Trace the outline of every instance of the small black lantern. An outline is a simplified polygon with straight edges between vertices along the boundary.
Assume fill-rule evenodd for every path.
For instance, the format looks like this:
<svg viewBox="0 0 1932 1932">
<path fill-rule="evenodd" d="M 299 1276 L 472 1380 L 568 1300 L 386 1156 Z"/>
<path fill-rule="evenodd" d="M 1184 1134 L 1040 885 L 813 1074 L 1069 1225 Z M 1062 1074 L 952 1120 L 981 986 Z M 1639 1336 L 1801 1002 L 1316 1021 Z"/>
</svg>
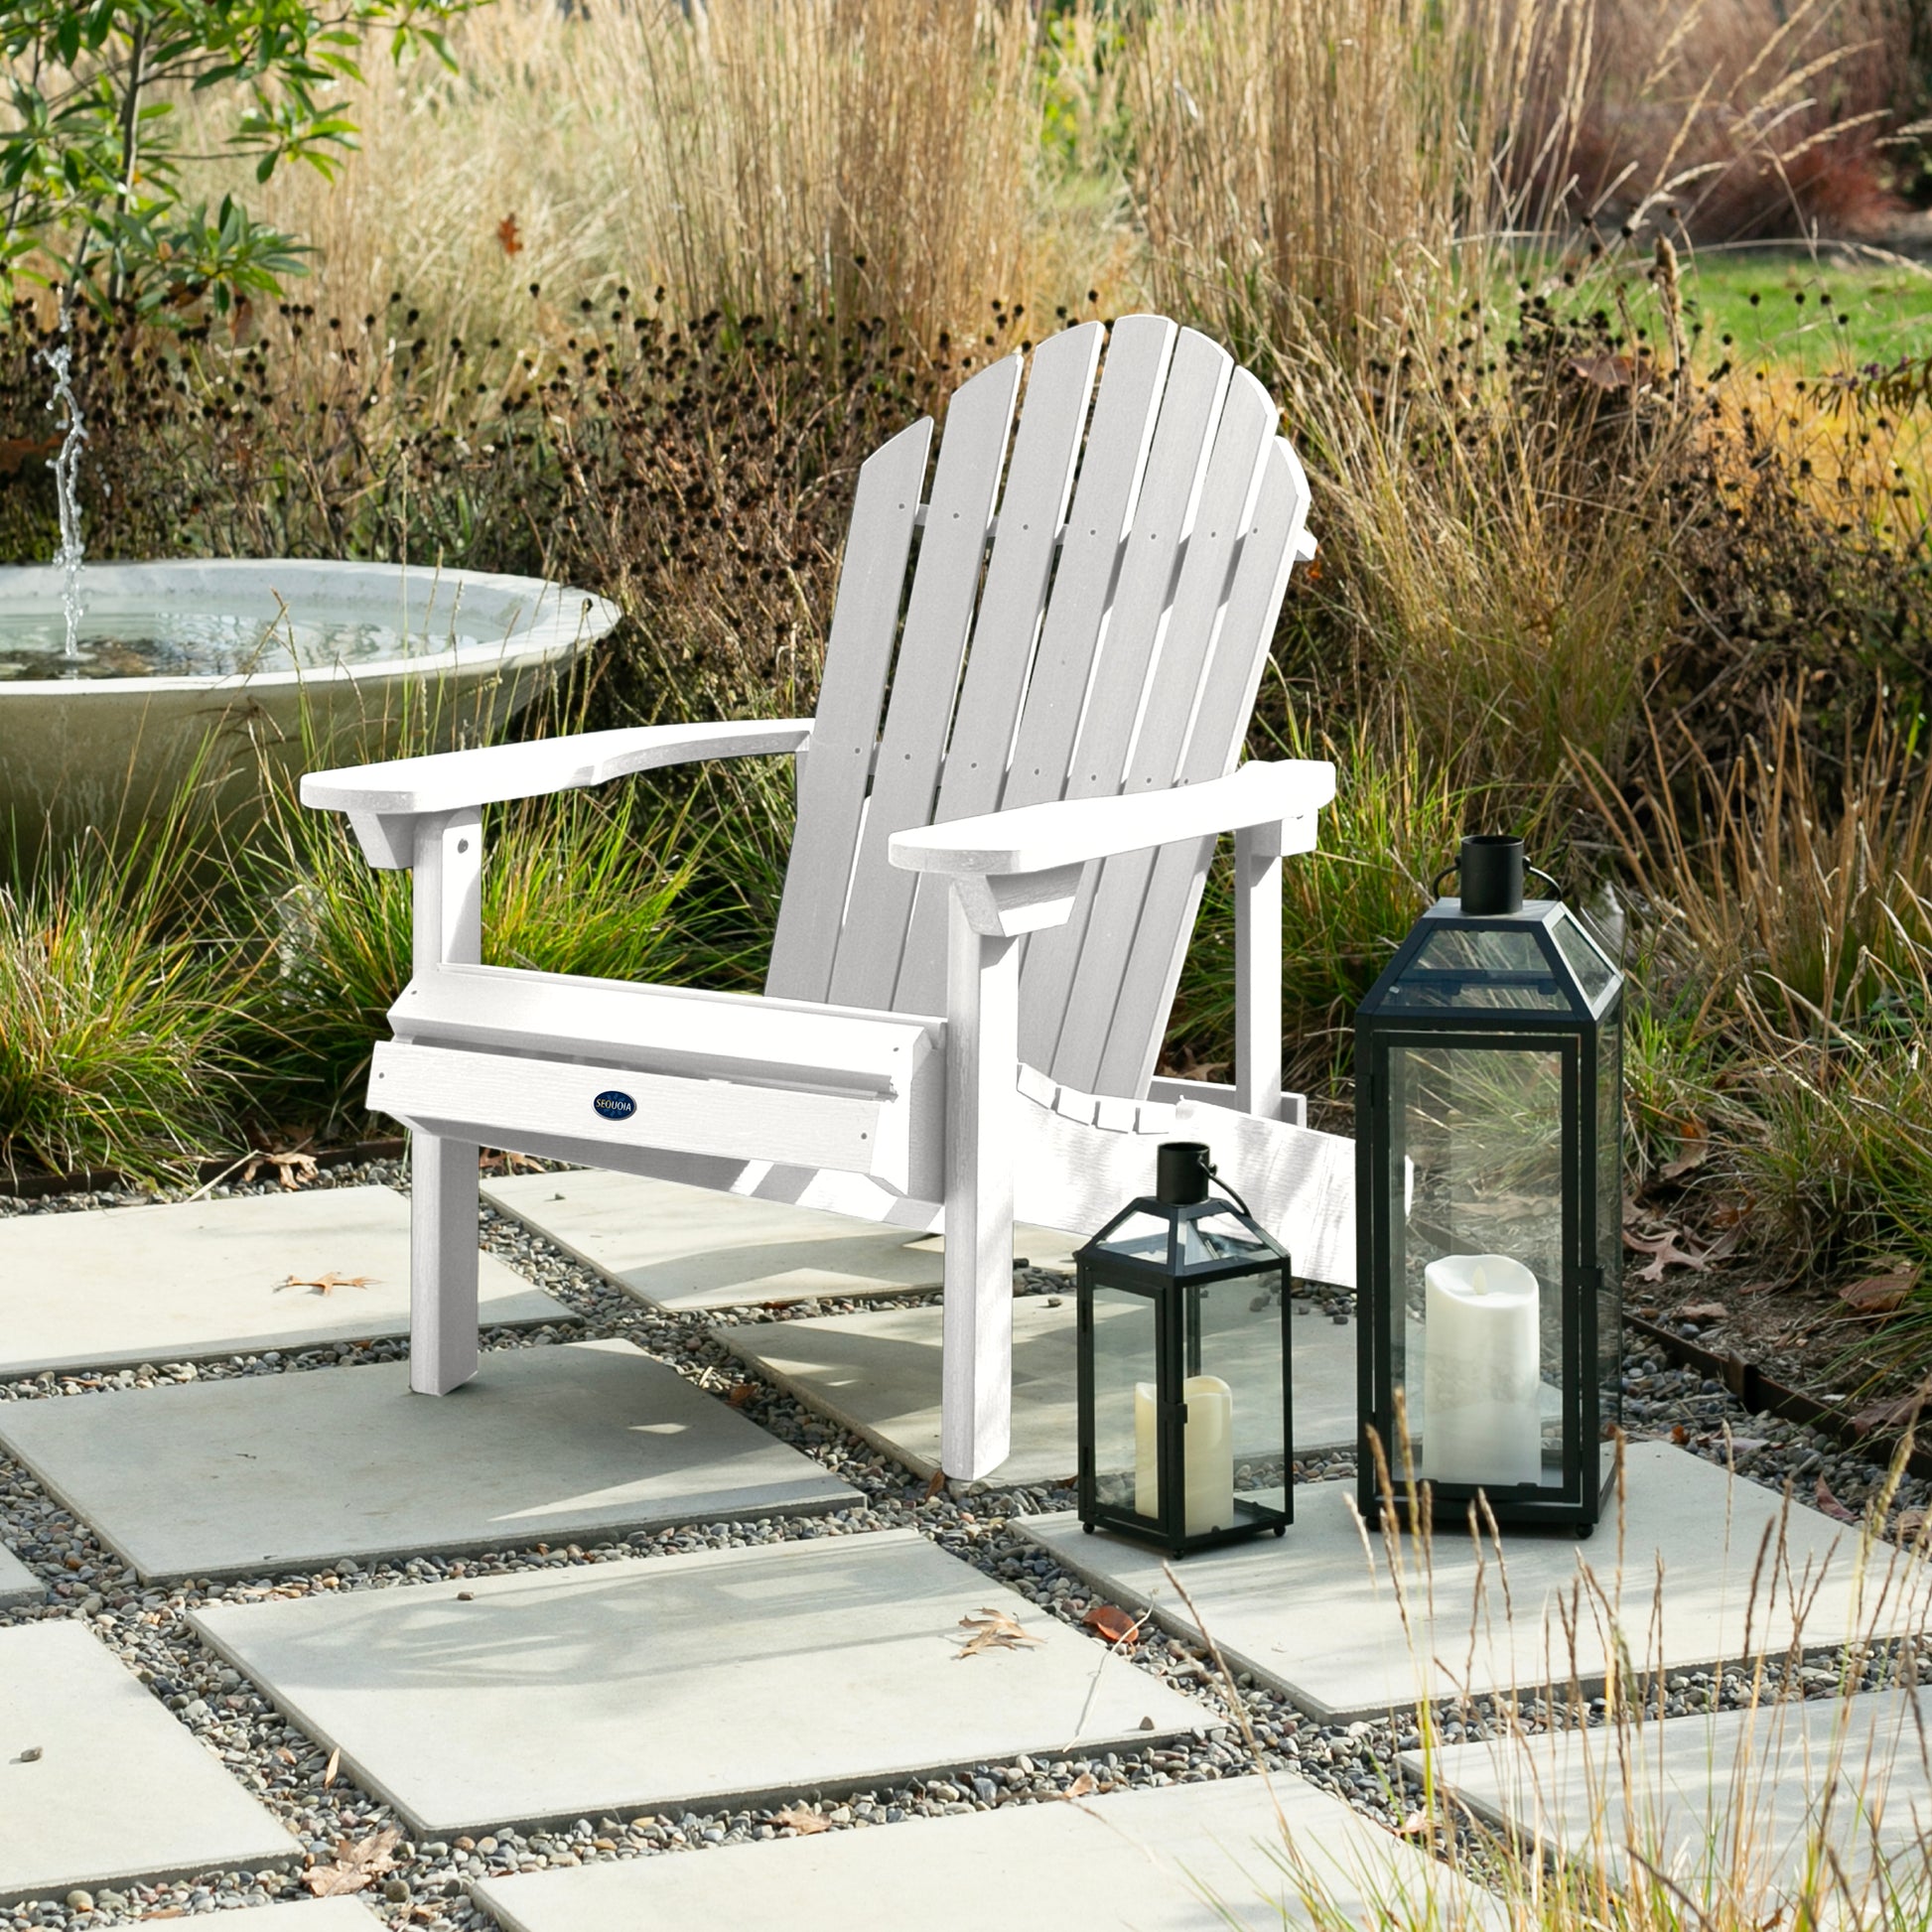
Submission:
<svg viewBox="0 0 1932 1932">
<path fill-rule="evenodd" d="M 1266 1531 L 1281 1535 L 1292 1520 L 1289 1255 L 1238 1202 L 1210 1195 L 1210 1150 L 1197 1143 L 1168 1143 L 1159 1149 L 1156 1191 L 1125 1208 L 1077 1252 L 1079 1509 L 1084 1529 L 1105 1528 L 1151 1542 L 1175 1557 Z"/>
<path fill-rule="evenodd" d="M 1355 1033 L 1362 1511 L 1374 1521 L 1381 1501 L 1366 1431 L 1380 1438 L 1399 1498 L 1409 1469 L 1432 1490 L 1436 1520 L 1460 1523 L 1479 1489 L 1499 1525 L 1559 1525 L 1587 1535 L 1595 1525 L 1614 1475 L 1610 1440 L 1621 1420 L 1621 974 L 1559 897 L 1523 902 L 1523 845 L 1513 838 L 1468 838 L 1460 846 L 1460 897 L 1442 898 L 1425 913 L 1360 1006 Z"/>
</svg>

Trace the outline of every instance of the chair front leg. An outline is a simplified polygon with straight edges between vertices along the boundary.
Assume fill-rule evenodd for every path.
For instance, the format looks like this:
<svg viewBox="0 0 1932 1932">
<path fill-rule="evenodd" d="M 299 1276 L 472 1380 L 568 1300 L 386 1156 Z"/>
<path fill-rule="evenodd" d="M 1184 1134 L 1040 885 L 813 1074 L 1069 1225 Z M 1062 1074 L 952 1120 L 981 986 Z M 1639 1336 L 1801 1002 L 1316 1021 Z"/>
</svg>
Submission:
<svg viewBox="0 0 1932 1932">
<path fill-rule="evenodd" d="M 994 1470 L 1009 1454 L 1011 1427 L 1013 1216 L 1012 1131 L 1018 1048 L 1018 936 L 979 929 L 961 892 L 949 893 L 946 1059 L 947 1076 L 944 1234 L 942 1467 L 954 1479 L 979 1479 Z M 982 916 L 978 926 L 999 922 Z"/>
<path fill-rule="evenodd" d="M 412 1138 L 410 1388 L 417 1393 L 444 1395 L 473 1378 L 479 1367 L 479 1149 L 475 1144 L 419 1133 Z M 474 964 L 481 960 L 482 832 L 479 812 L 473 808 L 419 819 L 415 827 L 413 878 L 413 968 L 420 976 L 445 963 Z"/>
<path fill-rule="evenodd" d="M 1282 888 L 1283 824 L 1278 821 L 1242 828 L 1235 833 L 1235 996 L 1234 1088 L 1242 1112 L 1273 1120 L 1280 1114 L 1282 1063 Z"/>
</svg>

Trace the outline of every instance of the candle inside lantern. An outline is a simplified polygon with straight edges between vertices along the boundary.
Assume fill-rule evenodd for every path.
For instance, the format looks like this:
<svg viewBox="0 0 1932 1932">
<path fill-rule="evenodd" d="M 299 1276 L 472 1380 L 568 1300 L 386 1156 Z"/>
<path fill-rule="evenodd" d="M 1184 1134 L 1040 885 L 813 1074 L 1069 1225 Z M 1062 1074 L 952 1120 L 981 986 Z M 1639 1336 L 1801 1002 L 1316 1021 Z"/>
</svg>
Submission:
<svg viewBox="0 0 1932 1932">
<path fill-rule="evenodd" d="M 1449 1255 L 1425 1266 L 1425 1318 L 1421 1474 L 1439 1481 L 1498 1485 L 1540 1482 L 1542 1475 L 1539 1346 L 1539 1283 L 1532 1271 L 1509 1256 Z"/>
<path fill-rule="evenodd" d="M 1215 1376 L 1198 1375 L 1186 1378 L 1182 1392 L 1187 1412 L 1183 1430 L 1184 1535 L 1193 1536 L 1233 1525 L 1233 1490 L 1232 1391 L 1229 1384 Z M 1135 1512 L 1150 1519 L 1158 1518 L 1161 1506 L 1158 1454 L 1158 1403 L 1155 1383 L 1136 1383 Z"/>
</svg>

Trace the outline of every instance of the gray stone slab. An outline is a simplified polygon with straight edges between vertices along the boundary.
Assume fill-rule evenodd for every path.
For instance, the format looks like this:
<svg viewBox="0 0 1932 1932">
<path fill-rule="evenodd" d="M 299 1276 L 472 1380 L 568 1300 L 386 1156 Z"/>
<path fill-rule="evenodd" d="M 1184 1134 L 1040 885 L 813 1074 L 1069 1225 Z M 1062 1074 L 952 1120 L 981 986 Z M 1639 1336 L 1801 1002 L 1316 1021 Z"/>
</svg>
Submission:
<svg viewBox="0 0 1932 1932">
<path fill-rule="evenodd" d="M 443 1399 L 410 1394 L 404 1361 L 0 1405 L 0 1442 L 148 1580 L 239 1576 L 316 1567 L 345 1555 L 366 1558 L 594 1538 L 671 1524 L 843 1508 L 859 1498 L 811 1461 L 623 1340 L 489 1351 L 476 1380 Z"/>
<path fill-rule="evenodd" d="M 729 1324 L 714 1330 L 719 1340 L 750 1366 L 925 1477 L 939 1467 L 942 1311 L 932 1305 L 742 1326 Z M 1014 1302 L 1013 1450 L 988 1481 L 990 1486 L 1071 1480 L 1076 1470 L 1075 1303 L 1071 1290 L 1063 1297 L 1023 1296 Z M 1297 1449 L 1302 1452 L 1352 1445 L 1356 1435 L 1356 1341 L 1353 1323 L 1339 1326 L 1317 1310 L 1294 1319 L 1291 1338 Z"/>
<path fill-rule="evenodd" d="M 0 1609 L 37 1600 L 45 1595 L 45 1586 L 10 1550 L 0 1545 Z"/>
<path fill-rule="evenodd" d="M 287 1866 L 299 1861 L 302 1849 L 284 1828 L 233 1781 L 214 1757 L 82 1625 L 63 1618 L 0 1629 L 0 1903 L 35 1897 L 61 1899 L 71 1889 L 223 1869 Z"/>
<path fill-rule="evenodd" d="M 1437 1785 L 1494 1829 L 1625 1875 L 1635 1853 L 1724 1922 L 1785 1920 L 1772 1906 L 1795 1901 L 1809 1868 L 1829 1869 L 1816 1855 L 1828 1846 L 1844 1879 L 1824 1893 L 1822 1918 L 1916 1924 L 1932 1896 L 1925 1847 L 1932 1839 L 1932 1783 L 1925 1740 L 1932 1731 L 1932 1692 L 1892 1691 L 1636 1725 L 1492 1739 L 1442 1748 L 1432 1754 Z M 1876 1912 L 1879 1891 L 1903 1891 L 1896 1915 Z M 1420 1779 L 1423 1757 L 1409 1752 L 1403 1767 Z M 1721 1908 L 1741 1898 L 1751 1900 L 1749 1913 Z"/>
<path fill-rule="evenodd" d="M 1586 1542 L 1550 1533 L 1512 1533 L 1478 1553 L 1465 1532 L 1438 1530 L 1426 1572 L 1414 1541 L 1402 1541 L 1403 1576 L 1394 1578 L 1380 1533 L 1365 1534 L 1353 1510 L 1353 1483 L 1306 1484 L 1295 1489 L 1296 1521 L 1287 1534 L 1188 1557 L 1176 1570 L 1208 1630 L 1229 1657 L 1320 1716 L 1369 1717 L 1429 1699 L 1569 1681 L 1600 1682 L 1616 1631 L 1641 1667 L 1678 1671 L 1766 1650 L 1778 1657 L 1797 1636 L 1806 1649 L 1828 1647 L 1868 1633 L 1901 1634 L 1925 1626 L 1932 1566 L 1881 1544 L 1862 1577 L 1859 1531 L 1797 1505 L 1785 1517 L 1782 1498 L 1682 1449 L 1653 1442 L 1630 1447 L 1621 1548 L 1614 1519 Z M 1151 1607 L 1176 1631 L 1195 1628 L 1159 1555 L 1118 1537 L 1083 1534 L 1074 1515 L 1019 1519 L 1016 1525 L 1118 1603 Z M 1560 1614 L 1583 1587 L 1574 1654 Z M 1770 1549 L 1753 1602 L 1752 1581 L 1768 1536 Z M 1799 1627 L 1793 1591 L 1813 1591 Z"/>
<path fill-rule="evenodd" d="M 583 1932 L 590 1927 L 695 1927 L 718 1923 L 723 1899 L 732 1924 L 811 1932 L 979 1932 L 990 1925 L 1061 1926 L 1082 1932 L 1203 1932 L 1296 1925 L 1506 1923 L 1498 1908 L 1450 1870 L 1298 1777 L 1244 1778 L 1096 1797 L 1079 1803 L 1036 1803 L 947 1818 L 486 1880 L 472 1890 L 510 1932 Z M 1300 1866 L 1327 1913 L 1312 1914 L 1290 1875 Z"/>
<path fill-rule="evenodd" d="M 0 1379 L 58 1369 L 128 1366 L 406 1334 L 409 1298 L 408 1200 L 388 1187 L 320 1189 L 83 1212 L 14 1216 L 0 1221 Z M 485 1254 L 479 1273 L 483 1319 L 491 1326 L 569 1319 L 570 1311 Z M 330 1274 L 366 1283 L 324 1291 L 285 1287 L 290 1277 L 314 1282 Z"/>
<path fill-rule="evenodd" d="M 943 1268 L 942 1238 L 835 1214 L 600 1170 L 518 1175 L 483 1181 L 484 1196 L 653 1308 L 686 1311 L 824 1297 L 884 1296 L 929 1291 L 940 1286 Z M 1038 1267 L 1068 1267 L 1078 1237 L 1030 1226 L 1016 1228 L 1016 1253 Z"/>
<path fill-rule="evenodd" d="M 850 1788 L 1023 1752 L 1093 1751 L 1187 1733 L 1209 1713 L 909 1531 L 890 1531 L 372 1591 L 205 1607 L 192 1620 L 206 1639 L 422 1832 L 441 1836 L 502 1824 L 761 1802 L 818 1789 Z M 961 1657 L 960 1618 L 1005 1603 L 1043 1645 Z"/>
</svg>

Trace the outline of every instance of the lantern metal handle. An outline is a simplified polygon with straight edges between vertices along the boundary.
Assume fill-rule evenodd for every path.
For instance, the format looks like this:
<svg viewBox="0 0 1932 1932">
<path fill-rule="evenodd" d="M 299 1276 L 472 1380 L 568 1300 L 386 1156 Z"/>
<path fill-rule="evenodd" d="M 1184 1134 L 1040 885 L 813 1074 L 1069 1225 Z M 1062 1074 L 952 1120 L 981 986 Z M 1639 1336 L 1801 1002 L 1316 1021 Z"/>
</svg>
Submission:
<svg viewBox="0 0 1932 1932">
<path fill-rule="evenodd" d="M 1207 1165 L 1208 1177 L 1229 1196 L 1251 1222 L 1255 1218 L 1241 1194 L 1222 1176 L 1217 1167 L 1210 1161 Z"/>
<path fill-rule="evenodd" d="M 1459 862 L 1453 861 L 1435 876 L 1431 884 L 1431 896 L 1441 897 L 1443 883 L 1459 873 Z M 1561 899 L 1564 894 L 1562 883 L 1547 872 L 1526 862 L 1524 868 L 1525 874 L 1541 879 L 1551 886 L 1557 897 Z"/>
</svg>

